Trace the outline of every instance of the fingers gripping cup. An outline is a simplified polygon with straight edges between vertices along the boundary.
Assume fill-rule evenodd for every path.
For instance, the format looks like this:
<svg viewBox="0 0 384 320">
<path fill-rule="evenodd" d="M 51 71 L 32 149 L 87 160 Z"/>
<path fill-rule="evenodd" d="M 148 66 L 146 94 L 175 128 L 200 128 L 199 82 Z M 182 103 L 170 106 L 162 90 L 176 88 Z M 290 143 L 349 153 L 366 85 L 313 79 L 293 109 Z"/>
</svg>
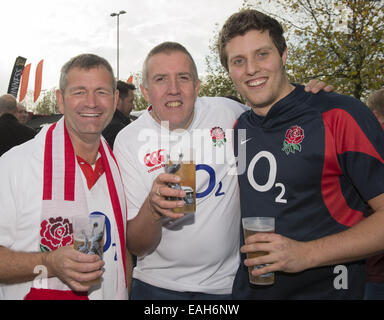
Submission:
<svg viewBox="0 0 384 320">
<path fill-rule="evenodd" d="M 168 197 L 168 200 L 181 200 L 185 203 L 183 207 L 174 208 L 172 212 L 179 213 L 184 213 L 195 212 L 196 208 L 196 165 L 195 165 L 192 152 L 188 153 L 184 153 L 179 150 L 177 157 L 173 155 L 167 157 L 165 165 L 165 172 L 168 173 L 174 174 L 180 177 L 180 183 L 173 184 L 169 183 L 168 186 L 175 189 L 183 190 L 186 194 L 184 198 L 172 197 Z"/>
<path fill-rule="evenodd" d="M 262 232 L 263 233 L 275 233 L 275 217 L 248 217 L 242 219 L 242 222 L 244 234 L 244 239 L 254 234 Z M 272 272 L 258 276 L 252 275 L 252 270 L 261 268 L 267 265 L 248 266 L 249 276 L 249 280 L 251 284 L 260 285 L 270 285 L 274 283 L 274 273 Z M 262 251 L 254 252 L 247 253 L 247 259 L 250 259 L 269 254 L 268 252 Z"/>
</svg>

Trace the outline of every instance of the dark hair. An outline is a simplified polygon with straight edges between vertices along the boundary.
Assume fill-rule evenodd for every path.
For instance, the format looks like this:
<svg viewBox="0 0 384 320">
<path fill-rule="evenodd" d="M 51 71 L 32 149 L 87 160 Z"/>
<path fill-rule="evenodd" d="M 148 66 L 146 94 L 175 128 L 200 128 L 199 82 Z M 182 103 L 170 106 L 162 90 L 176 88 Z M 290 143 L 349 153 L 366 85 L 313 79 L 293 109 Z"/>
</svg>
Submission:
<svg viewBox="0 0 384 320">
<path fill-rule="evenodd" d="M 59 85 L 62 92 L 64 92 L 66 88 L 67 82 L 67 74 L 71 69 L 76 68 L 90 70 L 90 69 L 102 66 L 111 74 L 111 79 L 113 91 L 117 90 L 116 89 L 116 81 L 114 75 L 113 70 L 111 66 L 107 60 L 101 57 L 94 54 L 81 54 L 72 58 L 66 63 L 64 65 L 61 70 L 60 81 Z"/>
<path fill-rule="evenodd" d="M 198 74 L 196 65 L 191 55 L 184 46 L 178 43 L 174 42 L 164 42 L 154 47 L 148 54 L 144 62 L 142 71 L 143 83 L 144 87 L 147 87 L 148 83 L 147 74 L 147 64 L 149 59 L 153 56 L 157 54 L 164 53 L 169 53 L 177 51 L 181 52 L 185 54 L 189 57 L 191 64 L 192 70 L 192 74 L 194 78 L 195 85 L 198 81 Z"/>
<path fill-rule="evenodd" d="M 262 32 L 267 30 L 279 53 L 281 57 L 287 46 L 283 33 L 284 31 L 280 23 L 276 20 L 256 10 L 246 9 L 248 10 L 243 10 L 234 14 L 229 17 L 222 28 L 218 38 L 217 47 L 221 63 L 228 72 L 228 59 L 226 51 L 226 46 L 229 41 L 235 37 L 240 35 L 241 37 L 251 30 L 258 30 Z"/>
<path fill-rule="evenodd" d="M 124 82 L 125 81 L 118 80 L 117 83 L 117 88 L 119 91 L 119 97 L 123 99 L 127 97 L 129 92 L 129 91 L 133 91 L 137 89 L 136 88 L 133 84 Z"/>
</svg>

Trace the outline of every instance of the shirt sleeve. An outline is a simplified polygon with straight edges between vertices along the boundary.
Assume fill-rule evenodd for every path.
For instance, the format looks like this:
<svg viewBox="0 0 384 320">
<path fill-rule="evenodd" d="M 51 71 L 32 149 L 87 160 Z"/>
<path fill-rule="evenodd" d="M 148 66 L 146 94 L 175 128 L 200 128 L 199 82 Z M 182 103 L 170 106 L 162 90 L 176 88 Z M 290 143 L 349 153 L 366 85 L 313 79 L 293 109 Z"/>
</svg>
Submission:
<svg viewBox="0 0 384 320">
<path fill-rule="evenodd" d="M 372 113 L 365 105 L 354 99 L 353 101 L 348 100 L 349 104 L 348 108 L 339 107 L 331 109 L 323 114 L 323 118 L 329 130 L 333 140 L 337 155 L 339 164 L 344 175 L 353 185 L 364 200 L 367 201 L 383 193 L 384 193 L 384 133 L 379 123 Z"/>
<path fill-rule="evenodd" d="M 0 159 L 0 228 L 0 246 L 11 248 L 15 240 L 16 234 L 17 208 L 15 198 L 15 186 L 14 179 L 15 179 L 12 175 L 12 170 L 11 166 L 12 162 L 12 159 L 10 159 L 9 154 L 4 154 Z"/>
</svg>

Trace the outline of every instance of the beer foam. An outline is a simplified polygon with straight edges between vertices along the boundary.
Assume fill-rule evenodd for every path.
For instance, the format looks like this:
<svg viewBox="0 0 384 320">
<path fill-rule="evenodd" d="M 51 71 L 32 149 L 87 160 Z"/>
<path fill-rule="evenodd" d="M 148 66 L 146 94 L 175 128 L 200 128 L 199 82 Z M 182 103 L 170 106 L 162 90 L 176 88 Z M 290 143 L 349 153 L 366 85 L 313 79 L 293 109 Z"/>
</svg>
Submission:
<svg viewBox="0 0 384 320">
<path fill-rule="evenodd" d="M 273 232 L 275 230 L 274 226 L 258 224 L 247 224 L 243 227 L 246 229 L 250 231 L 259 232 Z"/>
<path fill-rule="evenodd" d="M 259 220 L 254 220 L 252 221 L 243 221 L 243 227 L 248 230 L 250 231 L 259 232 L 274 232 L 275 230 L 274 223 L 273 226 L 271 222 L 267 223 L 263 223 Z"/>
</svg>

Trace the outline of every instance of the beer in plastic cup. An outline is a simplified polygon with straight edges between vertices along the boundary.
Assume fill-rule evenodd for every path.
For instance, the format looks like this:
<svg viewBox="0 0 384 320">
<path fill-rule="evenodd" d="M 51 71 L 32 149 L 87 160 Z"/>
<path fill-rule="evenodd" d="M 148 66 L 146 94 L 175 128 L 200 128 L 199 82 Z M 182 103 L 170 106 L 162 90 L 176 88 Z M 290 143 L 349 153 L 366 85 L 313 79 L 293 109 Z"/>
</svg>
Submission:
<svg viewBox="0 0 384 320">
<path fill-rule="evenodd" d="M 275 233 L 275 217 L 248 217 L 246 218 L 242 218 L 242 222 L 244 234 L 244 240 L 248 237 L 256 233 L 261 233 L 259 232 L 268 233 Z M 251 284 L 260 285 L 270 285 L 274 283 L 274 273 L 272 272 L 258 276 L 252 275 L 252 270 L 258 269 L 263 267 L 267 265 L 259 265 L 257 266 L 252 266 L 248 267 L 249 275 L 249 280 Z M 255 258 L 260 256 L 267 255 L 269 252 L 261 251 L 256 252 L 251 252 L 247 253 L 247 259 Z"/>
<path fill-rule="evenodd" d="M 180 177 L 180 183 L 169 183 L 169 187 L 176 189 L 183 190 L 186 194 L 184 198 L 174 197 L 168 197 L 167 200 L 181 200 L 185 203 L 183 207 L 172 208 L 173 212 L 178 213 L 186 213 L 195 212 L 196 208 L 196 166 L 193 157 L 193 153 L 186 154 L 179 151 L 177 158 L 168 156 L 165 165 L 165 172 L 168 173 L 174 174 Z"/>
<path fill-rule="evenodd" d="M 103 239 L 104 231 L 105 219 L 104 215 L 92 215 L 88 216 L 84 215 L 85 216 L 74 216 L 72 220 L 74 236 L 74 248 L 79 251 L 83 253 L 90 254 L 97 254 L 102 260 L 103 256 L 103 247 L 104 243 Z M 87 285 L 94 286 L 100 283 L 100 278 L 87 282 L 86 283 Z"/>
</svg>

